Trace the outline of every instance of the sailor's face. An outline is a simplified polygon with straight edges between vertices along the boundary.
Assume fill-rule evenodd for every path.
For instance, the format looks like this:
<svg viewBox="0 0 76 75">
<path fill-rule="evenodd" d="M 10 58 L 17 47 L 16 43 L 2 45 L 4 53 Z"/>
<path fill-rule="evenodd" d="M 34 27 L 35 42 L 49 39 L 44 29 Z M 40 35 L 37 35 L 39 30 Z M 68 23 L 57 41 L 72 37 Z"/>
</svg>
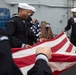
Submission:
<svg viewBox="0 0 76 75">
<path fill-rule="evenodd" d="M 76 17 L 76 12 L 73 12 L 73 17 Z"/>
<path fill-rule="evenodd" d="M 22 10 L 22 14 L 24 19 L 26 19 L 30 16 L 31 12 L 31 10 Z"/>
<path fill-rule="evenodd" d="M 30 16 L 33 16 L 34 12 L 32 10 Z"/>
</svg>

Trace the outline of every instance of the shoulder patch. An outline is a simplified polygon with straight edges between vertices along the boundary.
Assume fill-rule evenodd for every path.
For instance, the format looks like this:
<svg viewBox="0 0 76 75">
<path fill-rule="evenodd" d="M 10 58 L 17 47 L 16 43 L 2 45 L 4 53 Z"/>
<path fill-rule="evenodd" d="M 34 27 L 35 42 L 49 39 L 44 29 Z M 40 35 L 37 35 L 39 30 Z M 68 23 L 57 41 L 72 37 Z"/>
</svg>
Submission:
<svg viewBox="0 0 76 75">
<path fill-rule="evenodd" d="M 14 22 L 14 20 L 10 20 L 7 22 Z"/>
</svg>

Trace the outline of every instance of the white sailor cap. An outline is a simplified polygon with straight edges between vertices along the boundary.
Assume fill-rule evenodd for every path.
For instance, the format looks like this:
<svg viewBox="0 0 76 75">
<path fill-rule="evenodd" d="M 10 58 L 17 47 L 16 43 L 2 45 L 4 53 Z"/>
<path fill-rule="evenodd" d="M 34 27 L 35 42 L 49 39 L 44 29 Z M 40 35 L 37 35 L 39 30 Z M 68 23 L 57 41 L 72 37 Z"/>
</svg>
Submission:
<svg viewBox="0 0 76 75">
<path fill-rule="evenodd" d="M 71 11 L 72 12 L 76 12 L 76 8 L 72 8 Z"/>
<path fill-rule="evenodd" d="M 34 7 L 26 3 L 19 3 L 18 6 L 19 8 L 31 10 L 34 12 L 36 11 Z"/>
<path fill-rule="evenodd" d="M 36 9 L 32 6 L 31 5 L 31 10 L 34 12 L 36 12 Z"/>
</svg>

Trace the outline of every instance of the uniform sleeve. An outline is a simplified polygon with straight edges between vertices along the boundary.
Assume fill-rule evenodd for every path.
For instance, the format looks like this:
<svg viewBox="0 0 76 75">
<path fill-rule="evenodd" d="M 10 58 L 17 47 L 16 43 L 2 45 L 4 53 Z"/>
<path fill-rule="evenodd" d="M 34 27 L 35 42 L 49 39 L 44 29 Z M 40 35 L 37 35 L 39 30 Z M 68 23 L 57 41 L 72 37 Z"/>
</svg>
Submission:
<svg viewBox="0 0 76 75">
<path fill-rule="evenodd" d="M 22 43 L 19 39 L 15 37 L 15 33 L 16 23 L 14 20 L 9 20 L 6 24 L 6 31 L 9 36 L 12 47 L 21 47 Z"/>
<path fill-rule="evenodd" d="M 68 31 L 71 27 L 72 23 L 70 18 L 68 21 L 67 27 L 66 25 L 65 30 L 66 31 Z"/>
<path fill-rule="evenodd" d="M 38 59 L 32 69 L 30 69 L 27 73 L 27 75 L 52 75 L 52 73 L 51 69 L 48 65 L 46 61 L 43 59 Z"/>
<path fill-rule="evenodd" d="M 9 39 L 5 31 L 0 28 L 0 75 L 23 75 L 19 69 L 15 64 L 12 57 L 11 48 L 9 41 Z"/>
</svg>

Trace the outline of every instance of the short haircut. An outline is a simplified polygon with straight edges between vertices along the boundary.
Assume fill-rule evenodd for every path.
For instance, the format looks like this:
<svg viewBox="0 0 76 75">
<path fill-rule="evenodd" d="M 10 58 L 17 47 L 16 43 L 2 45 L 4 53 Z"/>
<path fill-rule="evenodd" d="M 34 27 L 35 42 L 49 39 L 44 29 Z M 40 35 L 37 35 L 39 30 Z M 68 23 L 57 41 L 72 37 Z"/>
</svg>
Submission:
<svg viewBox="0 0 76 75">
<path fill-rule="evenodd" d="M 19 8 L 18 6 L 18 13 L 21 9 L 20 6 Z"/>
</svg>

